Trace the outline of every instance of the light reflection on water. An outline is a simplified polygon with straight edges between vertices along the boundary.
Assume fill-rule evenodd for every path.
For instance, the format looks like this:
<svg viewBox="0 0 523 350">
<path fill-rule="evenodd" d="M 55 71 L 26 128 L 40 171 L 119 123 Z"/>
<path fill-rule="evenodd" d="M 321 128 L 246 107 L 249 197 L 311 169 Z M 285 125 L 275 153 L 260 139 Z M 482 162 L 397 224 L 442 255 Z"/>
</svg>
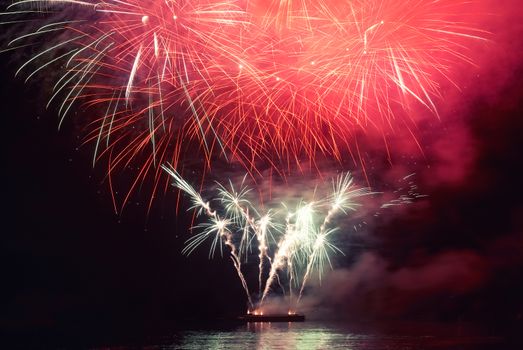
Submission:
<svg viewBox="0 0 523 350">
<path fill-rule="evenodd" d="M 455 335 L 447 334 L 431 335 L 430 333 L 413 335 L 389 334 L 371 334 L 364 332 L 352 332 L 348 329 L 309 322 L 303 323 L 251 323 L 226 331 L 207 330 L 191 331 L 184 331 L 174 335 L 173 343 L 151 348 L 166 349 L 184 349 L 188 350 L 197 349 L 317 349 L 381 350 L 407 350 L 430 349 L 449 350 L 498 349 L 500 339 L 494 337 Z"/>
</svg>

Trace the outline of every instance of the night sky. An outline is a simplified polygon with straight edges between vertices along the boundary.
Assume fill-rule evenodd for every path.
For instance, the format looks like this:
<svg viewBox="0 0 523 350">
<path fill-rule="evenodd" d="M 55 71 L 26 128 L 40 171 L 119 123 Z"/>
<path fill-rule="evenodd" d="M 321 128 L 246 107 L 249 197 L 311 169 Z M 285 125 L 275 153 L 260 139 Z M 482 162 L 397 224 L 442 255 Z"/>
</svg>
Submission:
<svg viewBox="0 0 523 350">
<path fill-rule="evenodd" d="M 81 129 L 69 120 L 59 132 L 55 110 L 44 110 L 43 80 L 27 84 L 13 75 L 18 63 L 12 55 L 2 53 L 0 86 L 2 127 L 2 182 L 1 289 L 0 328 L 10 334 L 94 334 L 146 332 L 185 324 L 197 316 L 207 319 L 237 315 L 245 311 L 245 297 L 228 258 L 208 260 L 206 251 L 186 257 L 180 254 L 192 218 L 185 204 L 176 214 L 176 192 L 171 192 L 156 201 L 151 211 L 147 213 L 148 188 L 134 195 L 122 213 L 115 215 L 103 168 L 91 166 L 92 144 L 82 145 Z M 502 35 L 496 53 L 480 71 L 471 75 L 462 92 L 452 92 L 452 106 L 443 115 L 459 114 L 459 118 L 431 122 L 426 128 L 442 130 L 422 133 L 426 153 L 420 162 L 397 162 L 391 166 L 377 166 L 378 179 L 395 179 L 416 171 L 419 187 L 427 198 L 369 226 L 366 238 L 358 236 L 358 247 L 345 257 L 338 257 L 336 269 L 328 275 L 322 288 L 310 289 L 312 307 L 319 315 L 349 322 L 386 320 L 479 321 L 494 328 L 514 331 L 523 327 L 523 193 L 521 172 L 523 143 L 523 71 L 521 26 L 514 25 Z"/>
</svg>

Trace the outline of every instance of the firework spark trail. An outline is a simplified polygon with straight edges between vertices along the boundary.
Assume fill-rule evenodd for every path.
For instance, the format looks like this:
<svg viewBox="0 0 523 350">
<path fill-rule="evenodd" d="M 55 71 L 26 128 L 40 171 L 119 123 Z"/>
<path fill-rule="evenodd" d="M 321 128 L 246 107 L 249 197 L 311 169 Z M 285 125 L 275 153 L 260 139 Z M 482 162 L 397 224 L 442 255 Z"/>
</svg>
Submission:
<svg viewBox="0 0 523 350">
<path fill-rule="evenodd" d="M 259 270 L 258 275 L 258 292 L 260 295 L 262 288 L 262 278 L 264 270 L 264 262 L 266 258 L 269 262 L 269 266 L 272 266 L 272 261 L 268 253 L 267 230 L 271 216 L 267 215 L 262 217 L 259 222 L 256 237 L 257 235 L 259 253 L 258 257 L 259 261 L 258 270 Z"/>
<path fill-rule="evenodd" d="M 261 298 L 260 305 L 262 305 L 269 292 L 278 272 L 286 266 L 288 270 L 289 280 L 289 299 L 293 299 L 292 288 L 294 282 L 299 281 L 297 276 L 299 265 L 311 251 L 311 243 L 315 234 L 315 230 L 313 220 L 315 201 L 301 206 L 293 213 L 289 213 L 286 220 L 287 224 L 287 231 L 279 245 L 275 255 L 273 264 Z"/>
<path fill-rule="evenodd" d="M 258 294 L 256 309 L 251 309 L 255 306 L 249 294 L 250 311 L 262 308 L 272 289 L 273 285 L 277 282 L 283 292 L 289 299 L 291 307 L 298 305 L 302 297 L 307 283 L 314 272 L 318 274 L 320 281 L 324 269 L 328 266 L 332 267 L 330 254 L 343 253 L 332 241 L 332 236 L 340 230 L 333 223 L 334 219 L 341 214 L 355 213 L 361 205 L 362 197 L 385 193 L 373 192 L 368 188 L 358 187 L 349 173 L 343 173 L 333 180 L 331 194 L 316 199 L 316 188 L 311 200 L 306 201 L 293 199 L 294 206 L 281 202 L 282 209 L 274 211 L 270 209 L 262 215 L 248 198 L 249 188 L 245 186 L 245 176 L 238 188 L 229 180 L 229 188 L 219 183 L 215 190 L 218 196 L 214 200 L 222 205 L 215 210 L 171 167 L 162 166 L 174 180 L 174 185 L 191 197 L 191 209 L 195 209 L 199 215 L 204 211 L 210 220 L 193 227 L 202 231 L 187 239 L 183 252 L 189 254 L 206 241 L 211 238 L 209 257 L 213 256 L 218 244 L 222 241 L 231 251 L 231 258 L 245 291 L 248 293 L 248 283 L 242 271 L 242 256 L 236 249 L 236 242 L 244 241 L 246 246 L 243 259 L 247 260 L 247 255 L 251 250 L 254 241 L 258 244 L 258 272 L 257 276 Z M 416 199 L 424 197 L 419 192 L 410 174 L 399 181 L 405 186 L 389 194 L 386 204 L 380 204 L 381 198 L 376 204 L 374 200 L 368 204 L 377 205 L 381 209 L 411 203 Z M 270 269 L 263 285 L 264 260 L 270 262 Z M 284 228 L 278 226 L 277 221 L 285 222 Z M 286 277 L 284 284 L 280 279 L 280 274 Z"/>
<path fill-rule="evenodd" d="M 317 270 L 320 282 L 321 284 L 322 273 L 324 266 L 324 261 L 327 261 L 330 267 L 332 268 L 332 266 L 327 249 L 333 252 L 338 253 L 345 255 L 341 250 L 332 244 L 328 242 L 327 238 L 332 233 L 336 232 L 336 229 L 332 229 L 324 232 L 316 237 L 316 241 L 314 243 L 313 250 L 309 257 L 306 269 L 298 295 L 296 303 L 299 304 L 302 297 L 304 289 L 309 279 L 311 272 L 315 269 Z"/>
<path fill-rule="evenodd" d="M 307 279 L 314 268 L 323 268 L 323 260 L 329 261 L 328 253 L 322 252 L 321 247 L 326 247 L 333 251 L 340 251 L 326 239 L 335 230 L 327 231 L 326 228 L 336 213 L 356 209 L 355 198 L 371 193 L 366 189 L 355 188 L 350 174 L 341 175 L 334 183 L 332 197 L 308 203 L 300 202 L 295 210 L 286 214 L 286 228 L 280 239 L 272 260 L 268 252 L 269 247 L 267 238 L 270 227 L 275 227 L 269 213 L 257 219 L 249 214 L 249 209 L 258 214 L 246 197 L 249 190 L 243 186 L 243 181 L 238 192 L 230 181 L 230 190 L 219 184 L 217 191 L 225 213 L 224 219 L 203 200 L 201 196 L 171 167 L 162 166 L 174 180 L 174 184 L 191 197 L 192 204 L 191 209 L 197 210 L 199 215 L 203 210 L 212 222 L 196 226 L 204 229 L 203 232 L 191 237 L 183 251 L 189 254 L 207 239 L 214 236 L 210 252 L 211 257 L 216 249 L 218 239 L 222 239 L 226 246 L 230 247 L 232 260 L 245 290 L 249 290 L 241 268 L 240 256 L 236 252 L 236 247 L 233 241 L 234 237 L 232 232 L 228 227 L 233 224 L 240 228 L 233 232 L 241 232 L 239 239 L 250 245 L 249 231 L 253 231 L 258 243 L 258 288 L 261 295 L 259 305 L 262 305 L 276 280 L 285 292 L 278 275 L 279 271 L 286 270 L 289 281 L 289 297 L 293 299 L 293 286 L 297 285 L 301 278 L 300 273 L 302 266 L 307 265 L 306 274 Z M 315 224 L 315 217 L 320 208 L 324 207 L 328 202 L 332 202 L 319 230 Z M 262 293 L 262 279 L 265 258 L 271 263 L 269 274 Z"/>
<path fill-rule="evenodd" d="M 340 160 L 358 146 L 354 135 L 361 131 L 372 130 L 382 134 L 385 144 L 387 132 L 400 128 L 415 129 L 415 105 L 437 116 L 442 84 L 446 81 L 460 86 L 454 79 L 453 67 L 464 63 L 473 65 L 470 44 L 490 36 L 475 24 L 474 4 L 484 1 L 428 0 L 358 0 L 352 1 L 326 0 L 248 0 L 124 0 L 89 1 L 61 0 L 21 0 L 13 3 L 1 17 L 11 19 L 5 23 L 20 23 L 36 29 L 13 38 L 10 44 L 23 47 L 50 43 L 20 66 L 17 74 L 25 73 L 34 65 L 38 66 L 27 74 L 27 79 L 55 66 L 63 68 L 49 102 L 63 98 L 59 111 L 61 123 L 76 102 L 88 108 L 90 131 L 86 139 L 96 143 L 96 159 L 113 154 L 108 172 L 138 160 L 142 163 L 132 190 L 148 177 L 154 177 L 154 188 L 161 188 L 158 164 L 170 163 L 177 167 L 181 153 L 188 152 L 184 140 L 190 140 L 201 150 L 207 172 L 213 158 L 220 155 L 239 162 L 250 172 L 256 173 L 259 161 L 266 161 L 279 173 L 284 163 L 290 169 L 307 159 L 313 162 L 320 155 Z M 365 166 L 359 150 L 353 162 Z M 98 117 L 99 110 L 110 112 Z"/>
<path fill-rule="evenodd" d="M 224 205 L 226 210 L 233 218 L 232 220 L 242 226 L 243 226 L 243 232 L 240 244 L 240 252 L 244 254 L 246 260 L 249 246 L 250 248 L 250 232 L 249 227 L 253 230 L 255 236 L 258 241 L 259 256 L 259 285 L 258 290 L 261 291 L 263 268 L 264 256 L 266 256 L 265 236 L 268 222 L 266 222 L 267 218 L 263 217 L 258 223 L 249 213 L 249 210 L 240 204 L 249 202 L 243 197 L 250 191 L 243 189 L 238 193 L 235 192 L 232 182 L 230 182 L 231 191 L 228 191 L 224 186 L 220 185 L 218 190 L 221 195 L 221 200 Z M 241 220 L 245 221 L 245 225 L 242 225 Z M 245 176 L 242 183 L 242 186 L 245 179 Z"/>
<path fill-rule="evenodd" d="M 236 248 L 232 241 L 232 234 L 228 231 L 223 230 L 221 235 L 225 238 L 224 243 L 230 248 L 231 252 L 231 258 L 233 262 L 235 268 L 241 281 L 243 287 L 247 294 L 249 306 L 252 308 L 254 305 L 251 298 L 248 287 L 247 283 L 241 270 L 241 262 L 236 252 Z"/>
<path fill-rule="evenodd" d="M 245 259 L 247 256 L 247 249 L 249 248 L 250 238 L 250 234 L 249 227 L 257 233 L 257 224 L 255 218 L 249 214 L 249 202 L 244 197 L 251 191 L 244 186 L 246 177 L 244 177 L 240 185 L 239 193 L 236 191 L 233 184 L 229 179 L 229 184 L 230 190 L 218 183 L 218 193 L 220 196 L 220 200 L 226 211 L 226 214 L 232 218 L 232 221 L 236 223 L 239 227 L 244 227 L 240 245 L 240 255 L 244 255 Z"/>
<path fill-rule="evenodd" d="M 324 260 L 330 261 L 326 252 L 325 248 L 335 251 L 342 252 L 337 248 L 328 242 L 327 237 L 335 230 L 326 230 L 334 216 L 340 212 L 355 211 L 358 204 L 354 200 L 359 197 L 370 195 L 373 193 L 367 188 L 356 188 L 353 183 L 353 179 L 349 173 L 338 176 L 339 177 L 333 183 L 333 193 L 329 201 L 331 202 L 330 207 L 318 231 L 308 222 L 303 225 L 303 220 L 297 219 L 298 229 L 302 234 L 298 236 L 290 235 L 284 238 L 289 239 L 283 242 L 275 257 L 275 261 L 263 294 L 261 304 L 270 291 L 270 287 L 278 271 L 287 261 L 290 269 L 293 267 L 292 262 L 294 253 L 299 249 L 308 251 L 306 256 L 307 264 L 303 277 L 297 301 L 300 301 L 304 288 L 313 269 L 314 264 L 318 264 L 318 271 L 322 270 L 322 265 Z M 298 218 L 302 217 L 308 220 L 312 215 L 312 209 L 317 203 L 311 203 L 298 210 Z M 296 232 L 291 225 L 290 232 Z M 287 221 L 289 226 L 289 218 L 293 215 L 289 215 Z M 291 270 L 291 278 L 294 277 Z M 299 244 L 299 247 L 292 247 Z M 289 255 L 287 251 L 291 252 Z"/>
<path fill-rule="evenodd" d="M 199 214 L 203 209 L 206 214 L 215 223 L 211 227 L 211 231 L 205 232 L 203 236 L 205 238 L 212 230 L 216 230 L 218 236 L 222 239 L 224 244 L 230 248 L 231 259 L 247 295 L 250 307 L 254 306 L 253 305 L 247 283 L 241 270 L 241 261 L 236 251 L 236 247 L 232 240 L 232 233 L 227 228 L 228 220 L 222 220 L 216 211 L 212 210 L 208 202 L 205 202 L 197 191 L 182 178 L 179 175 L 172 167 L 162 165 L 162 167 L 174 180 L 175 186 L 189 195 L 193 204 L 192 209 L 198 209 Z M 202 242 L 200 239 L 190 241 L 192 242 L 187 246 L 188 250 L 184 249 L 184 252 L 189 253 Z"/>
<path fill-rule="evenodd" d="M 243 232 L 240 243 L 240 257 L 242 253 L 247 261 L 248 250 L 251 245 L 250 228 L 253 232 L 258 244 L 258 257 L 259 261 L 258 270 L 258 290 L 261 294 L 262 284 L 262 279 L 264 268 L 264 263 L 266 259 L 271 267 L 272 265 L 272 260 L 268 253 L 268 243 L 267 239 L 271 229 L 277 229 L 276 225 L 272 221 L 272 217 L 270 211 L 258 220 L 253 216 L 249 214 L 249 209 L 259 216 L 256 210 L 245 197 L 251 191 L 244 186 L 246 178 L 245 175 L 237 192 L 233 184 L 230 180 L 229 183 L 229 189 L 218 183 L 218 193 L 220 196 L 220 200 L 232 221 L 243 227 L 241 231 Z"/>
<path fill-rule="evenodd" d="M 326 259 L 330 266 L 330 262 L 328 255 L 325 251 L 326 247 L 343 254 L 339 249 L 328 242 L 327 237 L 336 230 L 328 230 L 327 228 L 333 218 L 340 212 L 347 213 L 347 211 L 355 211 L 360 204 L 355 202 L 353 199 L 373 194 L 368 188 L 355 188 L 352 177 L 348 173 L 340 176 L 333 183 L 333 187 L 332 204 L 320 227 L 319 232 L 314 243 L 312 252 L 309 256 L 307 265 L 300 289 L 297 301 L 299 303 L 305 287 L 313 268 L 314 264 L 320 264 L 317 269 L 321 280 L 322 263 Z M 324 260 L 318 256 L 325 257 Z"/>
<path fill-rule="evenodd" d="M 234 63 L 240 49 L 238 45 L 240 29 L 246 24 L 244 11 L 237 6 L 236 0 L 208 1 L 133 0 L 121 1 L 79 1 L 69 0 L 57 1 L 36 0 L 14 2 L 3 15 L 12 16 L 22 19 L 24 23 L 43 23 L 35 32 L 17 37 L 11 43 L 42 36 L 49 32 L 60 33 L 51 39 L 59 42 L 37 54 L 22 65 L 17 73 L 28 68 L 30 64 L 51 58 L 29 74 L 29 78 L 52 63 L 58 63 L 62 57 L 64 71 L 49 102 L 65 94 L 60 110 L 61 123 L 76 100 L 91 108 L 91 114 L 104 104 L 116 106 L 111 114 L 99 119 L 101 124 L 91 123 L 96 128 L 86 139 L 96 141 L 96 159 L 108 154 L 115 154 L 113 163 L 109 164 L 109 171 L 140 156 L 150 143 L 150 152 L 131 191 L 140 181 L 153 174 L 157 177 L 164 172 L 154 170 L 157 164 L 169 163 L 176 164 L 181 148 L 170 146 L 194 135 L 199 139 L 205 157 L 209 160 L 213 149 L 223 149 L 220 138 L 202 104 L 202 94 L 210 94 L 214 86 L 229 79 L 224 67 Z M 73 48 L 59 57 L 53 57 L 65 46 Z M 101 148 L 103 139 L 107 139 L 105 151 Z M 211 81 L 211 77 L 221 75 L 220 80 Z M 111 127 L 106 127 L 108 119 Z M 158 177 L 154 187 L 158 187 Z M 65 21 L 61 18 L 72 18 Z"/>
</svg>

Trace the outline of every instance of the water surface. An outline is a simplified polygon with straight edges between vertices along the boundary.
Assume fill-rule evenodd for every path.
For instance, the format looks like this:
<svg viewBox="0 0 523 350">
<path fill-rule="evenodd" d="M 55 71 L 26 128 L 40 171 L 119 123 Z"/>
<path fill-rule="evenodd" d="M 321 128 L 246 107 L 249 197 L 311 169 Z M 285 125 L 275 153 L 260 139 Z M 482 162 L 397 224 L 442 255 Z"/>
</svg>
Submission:
<svg viewBox="0 0 523 350">
<path fill-rule="evenodd" d="M 463 326 L 420 325 L 413 324 L 399 327 L 387 327 L 373 330 L 366 327 L 352 327 L 345 325 L 314 322 L 302 323 L 250 323 L 231 327 L 198 329 L 177 331 L 163 337 L 151 340 L 142 347 L 149 349 L 184 349 L 188 350 L 215 349 L 333 349 L 368 350 L 416 350 L 421 349 L 470 350 L 474 349 L 495 350 L 507 349 L 504 338 L 486 334 L 480 330 Z M 127 348 L 119 345 L 118 349 Z M 105 350 L 113 347 L 104 347 Z"/>
</svg>

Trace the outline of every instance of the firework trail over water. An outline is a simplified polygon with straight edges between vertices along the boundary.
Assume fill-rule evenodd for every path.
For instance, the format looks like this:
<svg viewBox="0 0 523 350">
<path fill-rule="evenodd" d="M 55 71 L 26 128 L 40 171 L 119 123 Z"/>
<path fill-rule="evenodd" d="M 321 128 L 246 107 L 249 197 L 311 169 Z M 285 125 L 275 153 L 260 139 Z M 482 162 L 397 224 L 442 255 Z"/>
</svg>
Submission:
<svg viewBox="0 0 523 350">
<path fill-rule="evenodd" d="M 3 26 L 22 29 L 8 41 L 7 50 L 31 50 L 35 53 L 18 67 L 16 74 L 30 80 L 54 70 L 60 72 L 51 88 L 48 106 L 56 105 L 61 123 L 81 108 L 80 123 L 88 127 L 87 140 L 94 144 L 93 163 L 103 158 L 108 160 L 108 175 L 134 162 L 140 166 L 130 192 L 148 178 L 154 179 L 154 191 L 167 190 L 168 180 L 159 165 L 170 164 L 180 170 L 186 153 L 199 149 L 206 172 L 217 158 L 239 163 L 252 175 L 258 174 L 259 162 L 266 162 L 276 173 L 285 174 L 300 166 L 304 159 L 314 163 L 319 156 L 339 160 L 349 156 L 356 164 L 364 163 L 354 135 L 363 132 L 377 132 L 383 135 L 384 147 L 388 149 L 386 134 L 395 130 L 414 128 L 417 110 L 438 116 L 438 102 L 442 99 L 441 85 L 454 83 L 453 67 L 474 62 L 468 46 L 489 36 L 474 22 L 479 16 L 474 5 L 482 1 L 426 0 L 309 1 L 305 0 L 217 0 L 178 1 L 170 0 L 84 0 L 20 0 L 10 5 L 0 17 Z"/>
<path fill-rule="evenodd" d="M 320 280 L 327 266 L 332 268 L 331 255 L 336 253 L 343 254 L 342 250 L 335 245 L 333 238 L 336 234 L 341 234 L 334 221 L 337 217 L 355 212 L 361 207 L 363 197 L 378 195 L 367 188 L 358 187 L 349 173 L 340 174 L 332 183 L 331 193 L 323 198 L 309 200 L 299 199 L 293 206 L 289 203 L 281 203 L 280 208 L 265 209 L 262 213 L 247 197 L 251 190 L 242 182 L 239 186 L 230 181 L 228 185 L 217 184 L 217 196 L 208 201 L 186 181 L 181 176 L 173 167 L 162 166 L 173 180 L 173 184 L 189 196 L 192 205 L 188 210 L 194 210 L 198 216 L 205 215 L 208 220 L 195 226 L 196 233 L 187 240 L 183 253 L 187 255 L 210 240 L 209 257 L 213 257 L 218 248 L 223 256 L 223 245 L 229 249 L 231 259 L 248 298 L 250 311 L 260 310 L 271 292 L 276 290 L 288 296 L 292 308 L 298 305 L 308 281 L 314 273 Z M 242 269 L 242 263 L 251 259 L 257 260 L 258 278 L 257 304 L 253 302 L 247 279 Z M 381 205 L 382 209 L 392 206 L 403 205 L 423 196 L 416 192 L 416 187 L 411 186 L 408 195 L 403 194 Z"/>
</svg>

